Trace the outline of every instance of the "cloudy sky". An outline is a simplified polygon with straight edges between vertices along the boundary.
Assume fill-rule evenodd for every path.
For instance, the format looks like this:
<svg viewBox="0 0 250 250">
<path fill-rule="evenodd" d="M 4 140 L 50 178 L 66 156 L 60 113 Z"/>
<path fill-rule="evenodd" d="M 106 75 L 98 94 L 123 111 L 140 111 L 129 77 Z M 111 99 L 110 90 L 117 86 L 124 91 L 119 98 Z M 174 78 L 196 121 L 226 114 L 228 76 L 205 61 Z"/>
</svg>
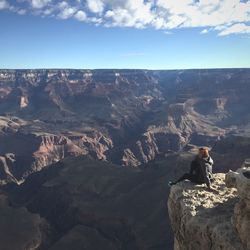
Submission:
<svg viewBox="0 0 250 250">
<path fill-rule="evenodd" d="M 0 0 L 0 68 L 137 68 L 160 69 L 198 68 L 250 67 L 250 0 L 129 0 L 73 0 L 69 1 L 53 0 Z"/>
</svg>

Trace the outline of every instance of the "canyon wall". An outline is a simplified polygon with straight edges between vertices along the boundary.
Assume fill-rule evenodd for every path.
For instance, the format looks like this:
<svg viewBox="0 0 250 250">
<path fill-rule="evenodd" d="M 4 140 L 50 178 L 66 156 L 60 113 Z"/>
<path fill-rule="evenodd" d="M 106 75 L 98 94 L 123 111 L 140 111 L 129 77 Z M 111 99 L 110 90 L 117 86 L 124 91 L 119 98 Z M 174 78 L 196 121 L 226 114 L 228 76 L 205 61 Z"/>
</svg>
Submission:
<svg viewBox="0 0 250 250">
<path fill-rule="evenodd" d="M 0 181 L 2 185 L 11 182 L 20 183 L 32 173 L 37 171 L 68 156 L 90 155 L 95 159 L 107 161 L 127 167 L 140 167 L 158 158 L 163 158 L 172 153 L 180 152 L 193 145 L 197 146 L 204 145 L 211 147 L 217 147 L 219 151 L 223 151 L 225 139 L 249 138 L 250 125 L 250 118 L 248 114 L 250 83 L 250 69 L 184 70 L 161 71 L 151 70 L 49 70 L 0 70 Z M 231 157 L 232 164 L 236 165 L 235 157 Z M 221 143 L 219 148 L 216 143 Z M 238 150 L 238 154 L 244 151 Z"/>
</svg>

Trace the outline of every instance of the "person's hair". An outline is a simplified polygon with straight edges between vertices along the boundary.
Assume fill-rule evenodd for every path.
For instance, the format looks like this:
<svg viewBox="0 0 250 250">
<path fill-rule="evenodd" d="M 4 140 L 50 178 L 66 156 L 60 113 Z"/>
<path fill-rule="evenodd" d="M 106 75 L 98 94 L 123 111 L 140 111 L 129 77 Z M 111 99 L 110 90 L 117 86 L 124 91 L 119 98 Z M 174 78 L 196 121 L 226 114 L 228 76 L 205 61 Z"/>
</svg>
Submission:
<svg viewBox="0 0 250 250">
<path fill-rule="evenodd" d="M 202 157 L 205 158 L 209 157 L 209 150 L 206 148 L 202 147 L 200 148 L 199 149 L 199 155 L 200 153 Z"/>
</svg>

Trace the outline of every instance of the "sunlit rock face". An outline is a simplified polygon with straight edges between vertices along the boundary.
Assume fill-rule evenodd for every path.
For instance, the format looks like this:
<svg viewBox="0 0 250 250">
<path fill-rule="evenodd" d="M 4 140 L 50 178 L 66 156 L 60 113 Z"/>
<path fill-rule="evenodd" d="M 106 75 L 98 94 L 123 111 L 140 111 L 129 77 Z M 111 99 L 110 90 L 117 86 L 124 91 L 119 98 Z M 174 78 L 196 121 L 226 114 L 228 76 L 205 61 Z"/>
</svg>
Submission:
<svg viewBox="0 0 250 250">
<path fill-rule="evenodd" d="M 238 234 L 246 249 L 250 249 L 249 229 L 250 231 L 250 159 L 247 159 L 240 170 L 239 168 L 236 172 L 230 172 L 227 174 L 226 181 L 227 186 L 231 187 L 235 187 L 237 190 L 239 198 L 239 200 L 236 204 L 234 210 L 234 214 L 232 218 L 232 221 L 238 233 Z"/>
<path fill-rule="evenodd" d="M 191 145 L 206 145 L 214 148 L 217 153 L 218 163 L 222 154 L 227 154 L 227 158 L 235 168 L 245 157 L 250 144 L 250 118 L 248 110 L 250 103 L 250 69 L 219 69 L 217 70 L 181 70 L 171 71 L 127 70 L 0 70 L 0 154 L 1 158 L 0 171 L 0 183 L 17 182 L 22 182 L 28 175 L 41 169 L 68 156 L 90 155 L 94 158 L 126 166 L 138 167 L 169 154 L 182 151 Z M 11 161 L 5 160 L 8 154 L 12 155 Z M 232 150 L 233 145 L 242 145 Z M 222 170 L 226 164 L 220 164 Z M 231 153 L 239 154 L 237 158 Z"/>
<path fill-rule="evenodd" d="M 216 190 L 216 192 L 208 191 L 205 186 L 200 185 L 196 186 L 187 181 L 172 187 L 168 200 L 168 210 L 175 237 L 175 250 L 195 250 L 202 249 L 206 250 L 211 249 L 245 249 L 235 229 L 231 223 L 231 219 L 237 198 L 237 193 L 235 189 L 227 189 L 224 180 L 226 175 L 222 174 L 216 174 L 213 186 Z"/>
<path fill-rule="evenodd" d="M 242 167 L 235 172 L 231 171 L 226 174 L 216 174 L 214 183 L 212 185 L 215 190 L 209 191 L 205 186 L 199 185 L 194 185 L 189 182 L 185 182 L 172 186 L 168 200 L 168 210 L 173 231 L 175 235 L 175 249 L 183 250 L 214 249 L 240 249 L 245 250 L 250 249 L 249 231 L 250 229 L 250 199 L 249 195 L 250 179 L 250 161 L 246 160 Z"/>
</svg>

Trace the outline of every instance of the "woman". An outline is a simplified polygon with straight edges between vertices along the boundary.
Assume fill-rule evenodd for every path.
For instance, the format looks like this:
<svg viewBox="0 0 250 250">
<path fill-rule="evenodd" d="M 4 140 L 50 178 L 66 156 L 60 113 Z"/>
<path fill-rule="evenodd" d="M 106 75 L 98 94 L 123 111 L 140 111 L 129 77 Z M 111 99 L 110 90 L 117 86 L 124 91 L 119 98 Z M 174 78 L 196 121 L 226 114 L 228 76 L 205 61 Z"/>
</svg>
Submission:
<svg viewBox="0 0 250 250">
<path fill-rule="evenodd" d="M 204 148 L 199 148 L 199 153 L 191 163 L 190 170 L 190 172 L 185 174 L 175 182 L 170 181 L 168 186 L 171 186 L 177 183 L 186 179 L 196 184 L 201 184 L 206 183 L 207 187 L 211 190 L 212 173 L 212 169 L 213 161 L 209 154 L 209 153 L 208 149 Z"/>
</svg>

